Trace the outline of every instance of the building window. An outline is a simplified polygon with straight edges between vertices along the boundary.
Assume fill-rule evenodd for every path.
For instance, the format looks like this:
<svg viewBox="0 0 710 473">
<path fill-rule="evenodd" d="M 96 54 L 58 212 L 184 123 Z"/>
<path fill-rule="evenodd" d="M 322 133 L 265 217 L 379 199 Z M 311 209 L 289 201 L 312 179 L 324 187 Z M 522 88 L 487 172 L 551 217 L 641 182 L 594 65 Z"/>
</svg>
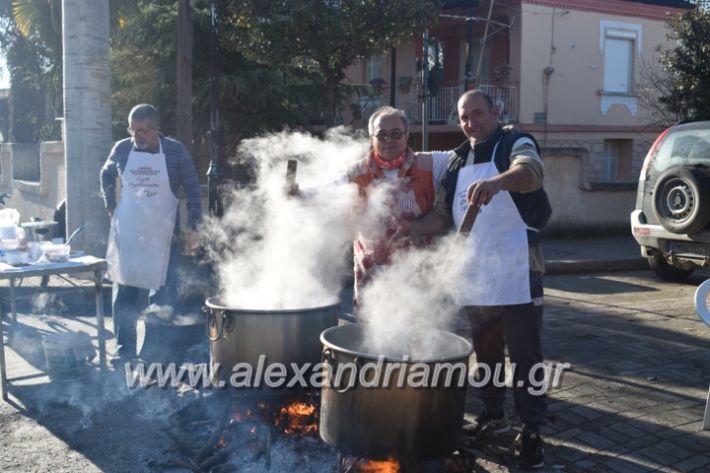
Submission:
<svg viewBox="0 0 710 473">
<path fill-rule="evenodd" d="M 604 140 L 604 150 L 602 158 L 602 165 L 600 179 L 603 182 L 627 182 L 633 180 L 632 173 L 632 164 L 633 140 L 623 139 Z"/>
<path fill-rule="evenodd" d="M 490 48 L 485 48 L 483 51 L 483 58 L 481 64 L 481 70 L 478 78 L 475 77 L 476 71 L 481 53 L 481 46 L 477 42 L 473 44 L 471 49 L 469 51 L 467 41 L 461 41 L 460 46 L 460 69 L 462 79 L 471 81 L 477 79 L 479 83 L 485 80 L 487 81 L 490 75 Z M 470 64 L 471 76 L 466 78 L 465 74 L 467 61 Z M 466 56 L 468 52 L 470 56 Z"/>
<path fill-rule="evenodd" d="M 605 21 L 600 21 L 599 42 L 600 53 L 603 58 L 603 83 L 600 91 L 601 99 L 601 113 L 606 114 L 611 106 L 616 104 L 626 106 L 632 115 L 637 115 L 637 100 L 635 96 L 635 58 L 641 54 L 642 40 L 642 28 L 639 24 Z"/>
<path fill-rule="evenodd" d="M 367 59 L 366 80 L 368 84 L 374 79 L 384 79 L 384 55 L 380 54 L 371 57 Z"/>
<path fill-rule="evenodd" d="M 634 40 L 629 38 L 625 38 L 607 37 L 605 41 L 603 91 L 607 93 L 614 93 L 631 94 L 633 90 Z"/>
</svg>

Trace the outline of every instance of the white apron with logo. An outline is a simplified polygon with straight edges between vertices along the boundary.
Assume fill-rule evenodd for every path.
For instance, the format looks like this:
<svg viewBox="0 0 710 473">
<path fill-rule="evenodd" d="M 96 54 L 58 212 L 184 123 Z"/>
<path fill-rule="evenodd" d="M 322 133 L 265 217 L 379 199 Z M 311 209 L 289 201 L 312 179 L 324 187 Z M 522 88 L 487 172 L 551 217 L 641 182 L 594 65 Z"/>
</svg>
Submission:
<svg viewBox="0 0 710 473">
<path fill-rule="evenodd" d="M 130 153 L 121 180 L 122 187 L 120 200 L 114 212 L 111 224 L 107 250 L 107 259 L 110 264 L 108 274 L 112 281 L 123 285 L 156 290 L 165 284 L 171 244 L 178 206 L 178 201 L 170 187 L 165 156 L 160 143 L 159 152 L 155 154 L 139 151 L 134 148 Z"/>
<path fill-rule="evenodd" d="M 455 290 L 455 303 L 464 306 L 484 306 L 521 304 L 531 302 L 529 279 L 529 254 L 527 238 L 527 227 L 508 191 L 499 191 L 488 204 L 482 207 L 472 230 L 464 244 L 462 267 Z M 467 189 L 475 181 L 491 178 L 499 174 L 492 159 L 491 162 L 467 165 L 460 168 L 452 212 L 455 225 L 459 227 L 467 208 Z"/>
</svg>

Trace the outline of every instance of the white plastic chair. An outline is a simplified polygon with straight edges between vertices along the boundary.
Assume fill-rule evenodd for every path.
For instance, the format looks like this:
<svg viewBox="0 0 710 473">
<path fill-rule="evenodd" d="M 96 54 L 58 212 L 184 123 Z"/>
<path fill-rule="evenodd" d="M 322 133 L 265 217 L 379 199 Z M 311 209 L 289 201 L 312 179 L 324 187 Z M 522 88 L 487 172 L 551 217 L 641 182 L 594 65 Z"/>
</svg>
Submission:
<svg viewBox="0 0 710 473">
<path fill-rule="evenodd" d="M 708 308 L 708 294 L 710 294 L 710 280 L 705 280 L 696 290 L 694 300 L 695 309 L 699 317 L 710 327 L 710 311 Z M 710 430 L 710 389 L 709 387 L 706 403 L 702 428 L 704 430 Z"/>
</svg>

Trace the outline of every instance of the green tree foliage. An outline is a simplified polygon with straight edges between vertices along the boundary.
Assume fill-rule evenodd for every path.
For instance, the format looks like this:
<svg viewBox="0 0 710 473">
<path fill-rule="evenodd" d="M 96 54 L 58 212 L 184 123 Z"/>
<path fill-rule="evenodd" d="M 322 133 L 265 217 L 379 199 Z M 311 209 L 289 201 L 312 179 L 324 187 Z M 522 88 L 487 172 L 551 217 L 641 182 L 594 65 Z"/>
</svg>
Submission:
<svg viewBox="0 0 710 473">
<path fill-rule="evenodd" d="M 260 133 L 285 128 L 307 128 L 317 121 L 332 124 L 336 104 L 347 102 L 353 92 L 363 92 L 344 83 L 344 71 L 351 64 L 411 39 L 435 20 L 439 7 L 435 0 L 272 0 L 220 0 L 220 41 L 218 58 L 220 115 L 226 153 L 232 153 L 240 139 Z M 173 134 L 175 129 L 176 97 L 177 0 L 111 0 L 111 8 L 113 133 L 116 139 L 125 137 L 126 116 L 132 105 L 141 102 L 152 102 L 161 109 L 165 133 Z M 12 58 L 26 61 L 12 72 L 14 85 L 26 84 L 29 96 L 25 101 L 35 112 L 52 108 L 31 101 L 53 90 L 61 98 L 61 69 L 60 0 L 5 0 L 0 3 L 0 48 L 9 53 L 10 49 L 24 47 Z M 209 91 L 208 60 L 210 21 L 208 0 L 195 0 L 194 8 L 193 114 L 196 158 L 205 161 L 198 153 L 209 141 Z M 32 137 L 38 137 L 43 118 L 36 118 Z M 29 77 L 42 77 L 42 83 L 24 84 Z"/>
<path fill-rule="evenodd" d="M 162 120 L 162 127 L 169 135 L 174 131 L 175 117 L 175 75 L 177 6 L 175 1 L 169 0 L 146 1 L 125 0 L 112 3 L 111 20 L 111 35 L 112 109 L 113 137 L 118 139 L 126 136 L 126 118 L 133 105 L 146 102 L 155 104 L 161 110 Z"/>
<path fill-rule="evenodd" d="M 6 57 L 11 79 L 10 84 L 10 141 L 25 143 L 36 142 L 40 136 L 40 130 L 43 124 L 39 121 L 44 117 L 43 111 L 45 103 L 44 91 L 45 87 L 41 80 L 42 73 L 38 59 L 38 55 L 33 43 L 21 36 L 17 36 L 6 52 Z"/>
<path fill-rule="evenodd" d="M 322 80 L 324 99 L 327 105 L 324 117 L 326 124 L 332 125 L 337 102 L 337 87 L 345 77 L 345 69 L 356 61 L 364 59 L 398 45 L 420 33 L 436 19 L 440 2 L 432 0 L 277 0 L 273 1 L 253 0 L 228 0 L 227 5 L 227 43 L 229 47 L 240 51 L 253 60 L 280 67 L 294 66 L 303 70 L 319 73 Z"/>
<path fill-rule="evenodd" d="M 660 101 L 673 113 L 692 120 L 703 119 L 710 119 L 710 66 L 710 11 L 702 8 L 697 8 L 683 13 L 669 20 L 670 33 L 668 38 L 676 41 L 676 47 L 663 52 L 660 60 L 663 67 L 669 74 L 670 86 L 670 92 L 660 97 Z"/>
<path fill-rule="evenodd" d="M 154 103 L 161 111 L 163 121 L 162 128 L 167 134 L 174 134 L 176 114 L 176 84 L 175 79 L 177 39 L 177 2 L 173 0 L 144 1 L 124 0 L 112 10 L 112 46 L 113 132 L 116 139 L 125 137 L 126 118 L 131 106 L 141 102 Z M 246 58 L 240 51 L 226 47 L 224 38 L 220 43 L 218 54 L 218 88 L 221 126 L 224 132 L 223 148 L 227 154 L 233 153 L 238 142 L 245 137 L 283 128 L 307 126 L 307 115 L 303 111 L 322 108 L 321 97 L 317 88 L 318 76 L 295 67 L 275 67 Z M 210 113 L 209 102 L 209 39 L 211 20 L 206 1 L 196 2 L 194 12 L 193 114 L 196 158 L 202 168 L 206 167 L 209 158 L 206 151 L 209 140 Z"/>
<path fill-rule="evenodd" d="M 41 139 L 59 139 L 59 128 L 53 118 L 62 114 L 61 89 L 61 0 L 13 0 L 0 3 L 0 50 L 5 54 L 10 75 L 10 140 L 20 142 L 34 142 Z"/>
</svg>

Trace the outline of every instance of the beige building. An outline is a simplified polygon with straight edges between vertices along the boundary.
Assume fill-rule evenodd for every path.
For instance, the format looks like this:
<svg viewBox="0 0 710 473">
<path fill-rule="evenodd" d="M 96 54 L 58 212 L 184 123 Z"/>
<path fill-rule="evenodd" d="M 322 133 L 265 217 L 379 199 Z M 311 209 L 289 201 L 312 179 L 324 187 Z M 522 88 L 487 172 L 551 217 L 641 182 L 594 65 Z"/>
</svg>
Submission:
<svg viewBox="0 0 710 473">
<path fill-rule="evenodd" d="M 555 212 L 548 228 L 561 232 L 628 227 L 629 214 L 634 206 L 636 180 L 644 157 L 661 127 L 653 125 L 639 95 L 648 68 L 655 64 L 657 46 L 668 47 L 666 18 L 690 7 L 690 3 L 679 0 L 494 0 L 467 1 L 445 2 L 455 8 L 445 8 L 436 27 L 428 33 L 437 46 L 429 48 L 429 62 L 443 64 L 440 90 L 427 107 L 428 149 L 449 149 L 459 144 L 463 138 L 457 126 L 456 99 L 463 91 L 476 86 L 488 92 L 498 104 L 504 120 L 534 134 L 544 149 L 547 172 L 546 186 Z M 391 51 L 350 67 L 347 75 L 352 82 L 371 85 L 375 94 L 360 99 L 350 107 L 359 113 L 343 117 L 345 123 L 362 124 L 376 106 L 391 103 L 406 110 L 413 120 L 411 145 L 421 149 L 423 111 L 416 62 L 423 54 L 422 37 L 408 44 Z"/>
<path fill-rule="evenodd" d="M 476 86 L 488 92 L 498 104 L 504 120 L 534 134 L 543 147 L 546 169 L 546 187 L 553 206 L 553 216 L 546 230 L 566 233 L 628 229 L 629 215 L 634 208 L 636 181 L 644 156 L 660 128 L 650 124 L 637 92 L 643 82 L 643 65 L 654 63 L 656 45 L 667 46 L 665 22 L 667 16 L 690 6 L 683 0 L 492 0 L 471 0 L 448 0 L 436 27 L 428 33 L 437 46 L 429 48 L 429 62 L 443 64 L 439 92 L 427 103 L 428 149 L 451 149 L 464 139 L 457 126 L 456 100 L 464 90 Z M 350 82 L 369 85 L 372 94 L 353 101 L 350 112 L 342 116 L 343 123 L 361 127 L 376 106 L 391 103 L 406 110 L 413 120 L 411 144 L 420 150 L 422 139 L 422 107 L 416 61 L 422 54 L 424 41 L 420 38 L 350 67 L 346 72 Z M 31 217 L 50 218 L 57 204 L 66 197 L 64 151 L 62 143 L 24 145 L 0 143 L 0 192 L 10 196 L 6 206 L 18 208 L 24 221 Z"/>
</svg>

